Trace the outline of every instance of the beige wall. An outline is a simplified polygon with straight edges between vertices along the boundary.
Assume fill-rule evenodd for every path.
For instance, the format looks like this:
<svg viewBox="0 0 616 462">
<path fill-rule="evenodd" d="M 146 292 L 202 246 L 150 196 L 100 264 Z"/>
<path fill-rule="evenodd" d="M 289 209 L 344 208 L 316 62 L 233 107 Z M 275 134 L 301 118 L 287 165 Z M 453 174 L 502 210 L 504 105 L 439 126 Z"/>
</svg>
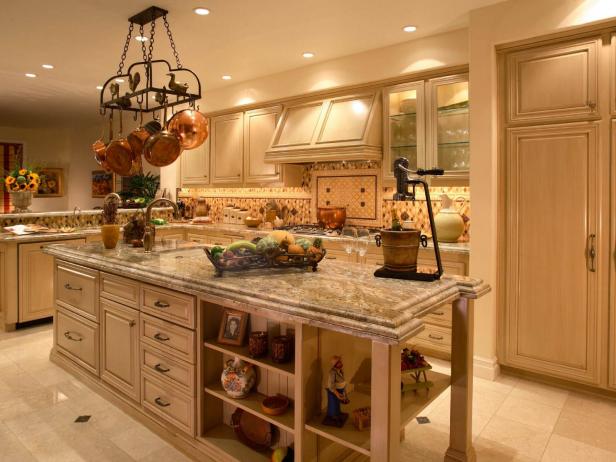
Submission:
<svg viewBox="0 0 616 462">
<path fill-rule="evenodd" d="M 497 127 L 496 90 L 497 82 L 495 45 L 555 32 L 571 27 L 616 16 L 616 2 L 612 0 L 512 0 L 471 12 L 469 31 L 470 75 L 470 95 L 472 106 L 470 126 L 472 151 L 471 164 L 471 188 L 473 212 L 472 233 L 472 250 L 470 260 L 470 275 L 482 278 L 496 288 L 497 264 L 497 181 Z M 476 355 L 486 363 L 485 375 L 489 375 L 488 366 L 496 357 L 496 293 L 494 291 L 476 303 Z"/>
</svg>

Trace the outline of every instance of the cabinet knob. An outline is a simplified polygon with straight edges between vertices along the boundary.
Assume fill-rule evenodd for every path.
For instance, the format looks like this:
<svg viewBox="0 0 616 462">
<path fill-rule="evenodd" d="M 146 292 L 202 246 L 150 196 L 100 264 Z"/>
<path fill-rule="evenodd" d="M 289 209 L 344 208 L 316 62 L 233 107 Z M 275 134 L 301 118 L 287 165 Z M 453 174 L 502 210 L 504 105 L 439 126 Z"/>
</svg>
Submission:
<svg viewBox="0 0 616 462">
<path fill-rule="evenodd" d="M 597 106 L 595 102 L 589 101 L 588 100 L 587 104 L 590 109 L 594 110 L 596 107 Z"/>
</svg>

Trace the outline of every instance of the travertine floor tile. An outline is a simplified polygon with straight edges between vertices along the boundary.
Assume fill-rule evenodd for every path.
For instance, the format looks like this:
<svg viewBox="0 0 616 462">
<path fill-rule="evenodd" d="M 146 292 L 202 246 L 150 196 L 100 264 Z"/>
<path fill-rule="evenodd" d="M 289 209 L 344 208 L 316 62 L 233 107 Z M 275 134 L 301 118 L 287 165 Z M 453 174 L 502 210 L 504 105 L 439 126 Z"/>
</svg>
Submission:
<svg viewBox="0 0 616 462">
<path fill-rule="evenodd" d="M 564 405 L 564 409 L 591 414 L 610 419 L 616 422 L 616 400 L 611 400 L 578 393 L 570 393 Z"/>
<path fill-rule="evenodd" d="M 616 461 L 616 453 L 608 451 L 595 447 L 567 438 L 553 434 L 548 444 L 541 462 L 579 462 L 583 461 L 602 462 L 612 462 Z"/>
<path fill-rule="evenodd" d="M 144 426 L 136 426 L 110 439 L 113 443 L 132 457 L 132 458 L 138 460 L 168 445 L 164 441 Z"/>
<path fill-rule="evenodd" d="M 487 425 L 476 441 L 478 445 L 491 445 L 486 440 L 496 443 L 500 447 L 504 446 L 512 449 L 511 455 L 537 460 L 539 460 L 542 456 L 550 436 L 551 432 L 540 427 L 535 427 L 527 425 L 505 418 L 498 416 L 494 416 Z"/>
<path fill-rule="evenodd" d="M 511 396 L 514 397 L 536 402 L 554 407 L 562 408 L 569 394 L 569 392 L 550 386 L 525 380 L 521 380 L 511 392 Z"/>
<path fill-rule="evenodd" d="M 579 412 L 568 409 L 564 409 L 561 414 L 557 423 L 554 429 L 555 434 L 565 437 L 593 446 L 609 451 L 616 452 L 616 444 L 615 421 L 589 412 Z"/>
<path fill-rule="evenodd" d="M 495 415 L 502 417 L 524 424 L 528 424 L 535 427 L 539 427 L 550 432 L 552 431 L 560 415 L 561 409 L 554 407 L 520 398 L 510 395 L 503 403 Z"/>
</svg>

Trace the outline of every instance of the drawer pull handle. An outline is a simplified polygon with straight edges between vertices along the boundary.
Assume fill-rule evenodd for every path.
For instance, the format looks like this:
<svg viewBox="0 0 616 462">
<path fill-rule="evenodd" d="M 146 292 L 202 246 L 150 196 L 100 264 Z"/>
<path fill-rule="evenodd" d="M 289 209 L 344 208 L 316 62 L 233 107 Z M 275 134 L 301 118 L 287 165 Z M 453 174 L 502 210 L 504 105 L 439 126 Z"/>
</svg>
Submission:
<svg viewBox="0 0 616 462">
<path fill-rule="evenodd" d="M 160 333 L 156 333 L 154 336 L 155 339 L 161 341 L 167 341 L 171 339 L 167 336 Z"/>
<path fill-rule="evenodd" d="M 157 405 L 161 407 L 167 407 L 171 405 L 171 403 L 164 401 L 162 398 L 158 397 L 154 400 Z"/>
<path fill-rule="evenodd" d="M 338 258 L 334 256 L 327 256 L 324 258 L 334 260 Z"/>
<path fill-rule="evenodd" d="M 171 305 L 169 303 L 162 301 L 157 300 L 157 301 L 154 302 L 154 306 L 158 308 L 167 308 Z"/>
<path fill-rule="evenodd" d="M 437 316 L 443 316 L 445 314 L 444 311 L 436 311 L 431 314 L 433 314 Z"/>
<path fill-rule="evenodd" d="M 168 368 L 163 367 L 161 364 L 156 364 L 154 367 L 155 370 L 162 373 L 166 373 L 170 371 L 170 369 Z"/>
<path fill-rule="evenodd" d="M 439 340 L 437 341 L 443 340 L 443 336 L 436 336 L 432 334 L 429 334 L 428 337 L 434 340 Z"/>
<path fill-rule="evenodd" d="M 70 290 L 78 291 L 82 291 L 82 288 L 80 287 L 73 287 L 69 284 L 71 283 L 66 283 L 64 286 L 65 289 Z"/>
<path fill-rule="evenodd" d="M 65 338 L 66 338 L 72 341 L 82 341 L 83 339 L 79 334 L 73 333 L 69 331 L 66 331 L 64 334 Z M 77 335 L 77 337 L 73 337 L 73 334 Z"/>
</svg>

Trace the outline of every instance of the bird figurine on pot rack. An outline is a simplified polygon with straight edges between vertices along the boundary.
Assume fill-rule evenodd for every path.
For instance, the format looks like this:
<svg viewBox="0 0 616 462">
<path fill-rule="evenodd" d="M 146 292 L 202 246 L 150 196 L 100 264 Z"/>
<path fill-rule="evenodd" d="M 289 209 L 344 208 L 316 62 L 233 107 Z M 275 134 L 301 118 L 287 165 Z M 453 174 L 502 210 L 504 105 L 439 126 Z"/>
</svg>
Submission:
<svg viewBox="0 0 616 462">
<path fill-rule="evenodd" d="M 179 93 L 184 94 L 188 91 L 188 87 L 189 87 L 188 83 L 176 82 L 176 78 L 174 73 L 169 73 L 166 75 L 170 76 L 170 80 L 168 86 L 171 90 Z"/>
<path fill-rule="evenodd" d="M 129 87 L 131 91 L 131 92 L 135 92 L 140 82 L 140 74 L 141 73 L 137 72 L 133 75 L 129 74 L 128 78 L 129 80 Z"/>
</svg>

